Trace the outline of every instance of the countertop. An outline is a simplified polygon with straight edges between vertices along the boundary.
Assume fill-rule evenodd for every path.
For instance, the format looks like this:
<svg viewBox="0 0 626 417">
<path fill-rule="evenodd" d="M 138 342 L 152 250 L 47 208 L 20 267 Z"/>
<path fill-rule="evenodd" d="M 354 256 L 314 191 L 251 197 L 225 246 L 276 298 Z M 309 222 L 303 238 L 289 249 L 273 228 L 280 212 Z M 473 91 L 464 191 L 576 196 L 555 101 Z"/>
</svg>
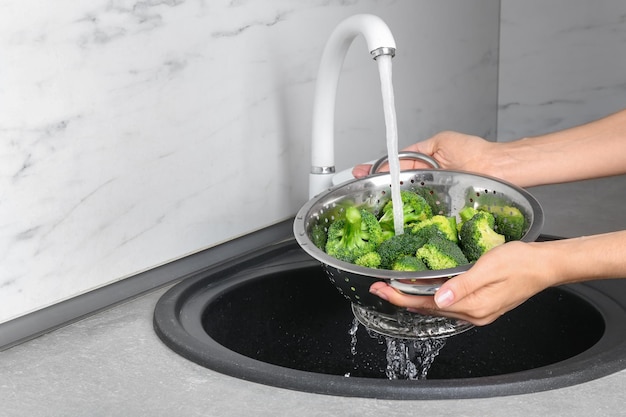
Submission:
<svg viewBox="0 0 626 417">
<path fill-rule="evenodd" d="M 537 415 L 562 416 L 604 416 L 626 415 L 623 396 L 626 385 L 626 370 L 584 384 L 540 393 L 483 399 L 428 401 L 397 401 L 326 396 L 270 387 L 222 375 L 202 367 L 179 356 L 162 344 L 151 328 L 153 307 L 164 290 L 162 289 L 0 353 L 0 407 L 4 416 L 148 416 L 356 416 L 365 417 L 417 415 L 442 416 L 492 416 L 525 417 Z"/>
<path fill-rule="evenodd" d="M 565 388 L 536 393 L 483 399 L 422 401 L 400 401 L 343 397 L 313 394 L 271 387 L 223 375 L 200 366 L 178 355 L 165 346 L 153 332 L 152 317 L 155 304 L 169 286 L 165 286 L 13 347 L 0 353 L 0 416 L 106 416 L 117 415 L 140 416 L 244 416 L 393 416 L 416 415 L 443 416 L 526 416 L 538 415 L 561 416 L 607 416 L 626 415 L 623 394 L 626 387 L 626 370 L 596 380 Z M 548 233 L 569 235 L 595 233 L 626 228 L 619 204 L 624 204 L 623 179 L 604 181 L 606 195 L 598 196 L 598 182 L 589 183 L 588 188 L 562 189 L 562 196 L 550 188 L 537 189 L 534 193 L 546 208 Z M 591 192 L 596 203 L 600 197 L 607 215 L 588 221 L 590 212 L 597 209 L 597 204 L 581 204 L 589 201 Z M 566 217 L 554 218 L 564 205 L 568 208 Z M 562 224 L 583 226 L 559 230 Z"/>
</svg>

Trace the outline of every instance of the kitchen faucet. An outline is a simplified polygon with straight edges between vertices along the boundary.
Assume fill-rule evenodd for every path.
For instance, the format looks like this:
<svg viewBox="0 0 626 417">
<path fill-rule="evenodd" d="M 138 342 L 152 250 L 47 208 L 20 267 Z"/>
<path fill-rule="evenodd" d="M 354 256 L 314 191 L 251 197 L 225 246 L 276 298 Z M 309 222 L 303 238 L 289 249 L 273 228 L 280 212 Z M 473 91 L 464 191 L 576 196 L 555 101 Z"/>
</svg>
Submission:
<svg viewBox="0 0 626 417">
<path fill-rule="evenodd" d="M 375 59 L 382 55 L 395 56 L 395 41 L 387 25 L 377 16 L 366 14 L 358 14 L 341 21 L 331 34 L 325 46 L 319 67 L 314 101 L 312 129 L 311 158 L 311 171 L 309 177 L 309 199 L 332 186 L 332 178 L 335 172 L 334 159 L 334 118 L 336 93 L 340 72 L 347 52 L 353 40 L 360 34 L 364 36 L 371 56 Z"/>
</svg>

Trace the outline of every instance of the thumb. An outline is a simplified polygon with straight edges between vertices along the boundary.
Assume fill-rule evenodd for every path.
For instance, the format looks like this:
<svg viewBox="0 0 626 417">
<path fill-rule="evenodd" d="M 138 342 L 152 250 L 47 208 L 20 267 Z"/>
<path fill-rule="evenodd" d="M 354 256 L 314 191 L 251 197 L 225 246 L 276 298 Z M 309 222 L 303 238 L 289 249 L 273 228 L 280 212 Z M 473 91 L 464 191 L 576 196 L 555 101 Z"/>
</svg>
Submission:
<svg viewBox="0 0 626 417">
<path fill-rule="evenodd" d="M 467 272 L 456 276 L 445 282 L 434 295 L 434 300 L 438 307 L 442 309 L 453 305 L 478 289 L 479 284 L 474 282 L 470 277 L 471 274 L 467 273 Z"/>
<path fill-rule="evenodd" d="M 425 154 L 431 156 L 435 153 L 436 142 L 434 138 L 430 138 L 412 144 L 402 150 L 417 152 Z"/>
<path fill-rule="evenodd" d="M 371 165 L 369 164 L 361 164 L 354 166 L 352 170 L 352 175 L 356 178 L 362 178 L 368 176 L 370 172 Z"/>
</svg>

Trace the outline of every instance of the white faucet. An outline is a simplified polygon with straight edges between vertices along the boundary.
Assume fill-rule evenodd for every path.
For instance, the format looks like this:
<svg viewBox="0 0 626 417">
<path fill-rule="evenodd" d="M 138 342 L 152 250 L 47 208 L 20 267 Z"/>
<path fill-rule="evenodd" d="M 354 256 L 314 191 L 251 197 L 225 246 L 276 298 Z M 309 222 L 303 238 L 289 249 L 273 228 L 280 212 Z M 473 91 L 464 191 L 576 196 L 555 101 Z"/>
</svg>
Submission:
<svg viewBox="0 0 626 417">
<path fill-rule="evenodd" d="M 332 178 L 335 172 L 334 159 L 334 118 L 336 93 L 340 72 L 347 52 L 353 40 L 360 34 L 364 36 L 370 53 L 374 59 L 381 55 L 395 55 L 395 41 L 387 25 L 377 16 L 366 14 L 358 14 L 350 17 L 341 22 L 334 30 L 327 42 L 323 52 L 318 73 L 314 102 L 312 128 L 312 141 L 311 146 L 312 164 L 309 179 L 309 199 L 332 186 Z"/>
</svg>

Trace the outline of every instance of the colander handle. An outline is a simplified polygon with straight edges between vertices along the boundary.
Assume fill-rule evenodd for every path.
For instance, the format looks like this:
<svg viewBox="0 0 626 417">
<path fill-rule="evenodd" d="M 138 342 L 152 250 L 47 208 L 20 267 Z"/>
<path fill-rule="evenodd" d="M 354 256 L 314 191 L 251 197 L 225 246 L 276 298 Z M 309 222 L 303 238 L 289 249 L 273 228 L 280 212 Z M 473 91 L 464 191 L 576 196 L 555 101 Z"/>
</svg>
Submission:
<svg viewBox="0 0 626 417">
<path fill-rule="evenodd" d="M 400 159 L 416 159 L 421 160 L 429 164 L 436 169 L 440 168 L 439 163 L 433 158 L 423 153 L 406 151 L 401 151 L 398 155 Z M 385 155 L 373 163 L 370 169 L 370 175 L 377 173 L 381 166 L 388 160 L 388 156 Z"/>
</svg>

